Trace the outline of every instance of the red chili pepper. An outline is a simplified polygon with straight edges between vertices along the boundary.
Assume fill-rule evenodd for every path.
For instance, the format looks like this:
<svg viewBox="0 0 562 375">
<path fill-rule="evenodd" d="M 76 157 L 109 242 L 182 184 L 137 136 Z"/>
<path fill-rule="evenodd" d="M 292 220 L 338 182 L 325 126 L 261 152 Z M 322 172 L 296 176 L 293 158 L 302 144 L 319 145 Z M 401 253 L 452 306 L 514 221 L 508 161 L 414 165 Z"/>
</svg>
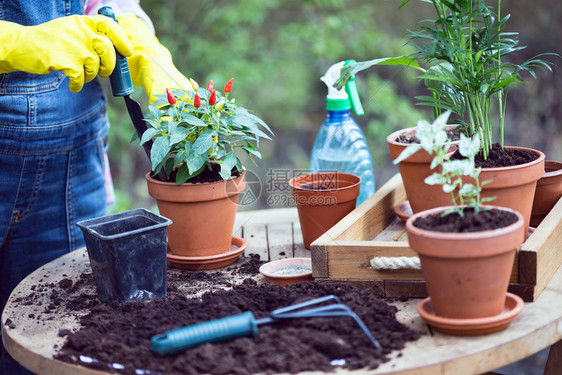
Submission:
<svg viewBox="0 0 562 375">
<path fill-rule="evenodd" d="M 207 90 L 210 92 L 212 92 L 214 87 L 213 82 L 214 81 L 210 80 L 207 86 Z"/>
<path fill-rule="evenodd" d="M 224 92 L 226 93 L 230 93 L 232 89 L 233 78 L 231 78 L 226 84 L 224 88 Z"/>
<path fill-rule="evenodd" d="M 167 87 L 166 90 L 168 101 L 170 105 L 174 105 L 177 101 L 175 97 L 172 93 Z"/>
<path fill-rule="evenodd" d="M 211 94 L 208 101 L 209 105 L 215 105 L 217 100 L 216 93 L 216 92 L 214 89 L 211 93 Z"/>
<path fill-rule="evenodd" d="M 199 108 L 202 105 L 201 100 L 198 94 L 195 94 L 193 101 L 193 104 L 195 108 Z"/>
</svg>

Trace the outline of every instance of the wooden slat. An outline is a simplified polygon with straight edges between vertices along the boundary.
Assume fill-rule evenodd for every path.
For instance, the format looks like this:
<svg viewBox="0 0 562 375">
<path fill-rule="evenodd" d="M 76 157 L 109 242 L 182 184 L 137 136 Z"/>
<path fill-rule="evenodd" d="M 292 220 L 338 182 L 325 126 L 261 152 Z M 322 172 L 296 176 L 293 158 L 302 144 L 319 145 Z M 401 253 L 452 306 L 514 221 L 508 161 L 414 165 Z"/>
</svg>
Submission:
<svg viewBox="0 0 562 375">
<path fill-rule="evenodd" d="M 244 239 L 246 240 L 248 244 L 247 248 L 244 253 L 245 257 L 251 254 L 256 254 L 260 255 L 260 259 L 265 261 L 269 260 L 269 251 L 267 237 L 266 224 L 245 224 L 243 228 Z"/>
<path fill-rule="evenodd" d="M 292 230 L 293 228 L 293 257 L 300 257 L 311 258 L 311 251 L 304 247 L 303 239 L 301 229 L 300 223 L 297 219 L 297 221 L 292 223 L 293 225 Z"/>
<path fill-rule="evenodd" d="M 267 224 L 267 234 L 269 249 L 270 260 L 276 260 L 284 258 L 288 258 L 293 256 L 293 235 L 292 222 L 287 223 L 279 223 Z"/>
<path fill-rule="evenodd" d="M 520 263 L 520 282 L 526 284 L 535 284 L 535 299 L 539 295 L 558 268 L 562 263 L 562 197 L 529 238 L 523 245 L 519 253 Z"/>
</svg>

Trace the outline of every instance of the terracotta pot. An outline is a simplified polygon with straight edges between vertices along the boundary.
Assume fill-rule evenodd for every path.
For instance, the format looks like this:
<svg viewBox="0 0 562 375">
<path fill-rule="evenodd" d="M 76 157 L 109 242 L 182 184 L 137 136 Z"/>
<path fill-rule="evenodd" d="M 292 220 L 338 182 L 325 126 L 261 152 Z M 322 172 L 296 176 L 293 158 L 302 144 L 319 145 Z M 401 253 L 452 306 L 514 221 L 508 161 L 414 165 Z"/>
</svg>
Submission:
<svg viewBox="0 0 562 375">
<path fill-rule="evenodd" d="M 170 218 L 173 222 L 167 230 L 168 242 L 168 248 L 172 254 L 187 257 L 199 257 L 216 255 L 229 251 L 231 244 L 233 227 L 238 204 L 239 194 L 246 188 L 245 171 L 240 176 L 226 181 L 193 184 L 187 183 L 178 185 L 174 183 L 158 181 L 150 177 L 150 173 L 146 173 L 149 195 L 155 198 L 161 215 Z"/>
<path fill-rule="evenodd" d="M 518 221 L 506 227 L 494 230 L 465 233 L 448 233 L 425 230 L 412 225 L 417 218 L 442 212 L 451 206 L 437 208 L 414 214 L 406 223 L 409 245 L 419 255 L 422 271 L 435 313 L 440 316 L 454 319 L 487 317 L 497 315 L 502 312 L 506 299 L 506 295 L 517 247 L 524 242 L 524 219 L 520 213 L 503 207 L 489 206 L 496 209 L 515 213 L 518 217 Z"/>
<path fill-rule="evenodd" d="M 356 199 L 359 195 L 360 177 L 352 174 L 340 172 L 321 172 L 301 176 L 291 179 L 289 183 L 292 190 L 292 195 L 295 201 L 297 207 L 305 248 L 310 249 L 311 243 L 327 231 L 355 208 L 356 204 Z M 314 190 L 301 187 L 311 183 L 313 187 L 323 186 L 326 190 Z"/>
<path fill-rule="evenodd" d="M 492 180 L 492 182 L 483 186 L 481 197 L 496 197 L 490 203 L 496 206 L 506 207 L 519 212 L 523 215 L 525 232 L 527 232 L 530 220 L 534 195 L 537 182 L 544 174 L 544 162 L 545 156 L 542 152 L 528 148 L 520 147 L 507 146 L 504 148 L 532 151 L 540 155 L 537 159 L 531 162 L 514 166 L 494 168 L 483 168 L 479 176 L 480 181 Z"/>
<path fill-rule="evenodd" d="M 537 183 L 533 203 L 531 214 L 530 225 L 535 227 L 539 225 L 562 196 L 562 162 L 552 161 L 545 161 L 544 173 Z"/>
<path fill-rule="evenodd" d="M 433 155 L 428 154 L 425 150 L 420 150 L 408 158 L 398 164 L 399 171 L 402 178 L 403 183 L 411 208 L 414 213 L 433 208 L 451 204 L 450 195 L 443 192 L 441 186 L 435 185 L 426 185 L 424 179 L 438 170 L 430 170 L 430 164 L 433 159 Z M 402 134 L 415 135 L 415 127 L 398 130 L 390 135 L 386 138 L 389 149 L 390 156 L 394 161 L 400 154 L 409 144 L 396 142 L 396 139 Z M 453 142 L 450 151 L 455 152 L 458 142 Z M 458 125 L 447 125 L 445 129 L 450 130 L 455 129 Z"/>
</svg>

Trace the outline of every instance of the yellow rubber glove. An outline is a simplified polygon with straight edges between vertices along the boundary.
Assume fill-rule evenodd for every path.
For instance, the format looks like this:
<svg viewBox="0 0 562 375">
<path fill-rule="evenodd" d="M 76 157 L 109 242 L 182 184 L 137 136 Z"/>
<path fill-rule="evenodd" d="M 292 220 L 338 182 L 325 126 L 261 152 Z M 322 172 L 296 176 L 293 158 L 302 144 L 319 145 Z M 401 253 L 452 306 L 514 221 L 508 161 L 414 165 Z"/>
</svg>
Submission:
<svg viewBox="0 0 562 375">
<path fill-rule="evenodd" d="M 115 49 L 125 56 L 130 56 L 134 50 L 126 34 L 115 21 L 103 16 L 80 16 L 76 15 L 56 19 L 36 26 L 24 26 L 6 21 L 0 21 L 0 73 L 19 71 L 35 74 L 47 74 L 53 71 L 62 71 L 69 79 L 69 87 L 72 92 L 79 92 L 85 83 L 94 79 L 98 74 L 103 77 L 109 76 L 114 68 L 116 60 Z"/>
<path fill-rule="evenodd" d="M 173 89 L 180 89 L 193 91 L 190 81 L 174 66 L 171 55 L 167 48 L 160 44 L 158 40 L 143 20 L 133 15 L 124 15 L 118 18 L 119 23 L 130 39 L 134 50 L 133 55 L 127 58 L 132 81 L 135 85 L 143 87 L 151 102 L 156 99 L 154 95 L 165 93 L 166 88 Z"/>
</svg>

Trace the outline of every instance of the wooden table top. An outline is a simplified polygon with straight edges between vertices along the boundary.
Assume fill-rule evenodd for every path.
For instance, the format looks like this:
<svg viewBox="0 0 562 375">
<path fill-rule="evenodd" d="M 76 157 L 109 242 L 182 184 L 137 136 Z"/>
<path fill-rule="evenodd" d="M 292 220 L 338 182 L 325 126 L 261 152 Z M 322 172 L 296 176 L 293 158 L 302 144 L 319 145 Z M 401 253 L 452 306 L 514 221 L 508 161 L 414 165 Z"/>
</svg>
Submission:
<svg viewBox="0 0 562 375">
<path fill-rule="evenodd" d="M 561 340 L 562 336 L 562 267 L 560 267 L 536 302 L 526 303 L 521 313 L 507 329 L 493 334 L 471 337 L 458 337 L 441 334 L 435 331 L 431 332 L 416 312 L 416 306 L 420 300 L 415 298 L 405 302 L 393 302 L 399 309 L 397 319 L 410 327 L 428 333 L 416 341 L 407 343 L 404 349 L 391 355 L 392 360 L 373 370 L 359 372 L 366 374 L 479 374 L 496 369 L 531 355 Z M 24 306 L 14 303 L 15 298 L 29 295 L 30 287 L 39 283 L 57 283 L 65 277 L 75 281 L 83 271 L 90 266 L 85 248 L 66 255 L 38 269 L 19 284 L 11 296 L 2 315 L 2 339 L 9 353 L 23 365 L 32 371 L 42 375 L 59 375 L 72 374 L 87 375 L 106 374 L 99 371 L 73 365 L 52 359 L 57 347 L 62 345 L 66 338 L 58 336 L 60 327 L 75 329 L 80 326 L 72 315 L 55 310 L 51 310 L 52 324 L 33 318 L 37 305 Z M 310 256 L 310 252 L 303 247 L 296 208 L 238 212 L 235 226 L 234 235 L 245 238 L 249 244 L 246 253 L 257 253 L 264 259 L 273 260 L 286 257 Z M 8 318 L 13 322 L 12 328 L 4 324 Z M 339 370 L 335 373 L 360 373 Z"/>
</svg>

